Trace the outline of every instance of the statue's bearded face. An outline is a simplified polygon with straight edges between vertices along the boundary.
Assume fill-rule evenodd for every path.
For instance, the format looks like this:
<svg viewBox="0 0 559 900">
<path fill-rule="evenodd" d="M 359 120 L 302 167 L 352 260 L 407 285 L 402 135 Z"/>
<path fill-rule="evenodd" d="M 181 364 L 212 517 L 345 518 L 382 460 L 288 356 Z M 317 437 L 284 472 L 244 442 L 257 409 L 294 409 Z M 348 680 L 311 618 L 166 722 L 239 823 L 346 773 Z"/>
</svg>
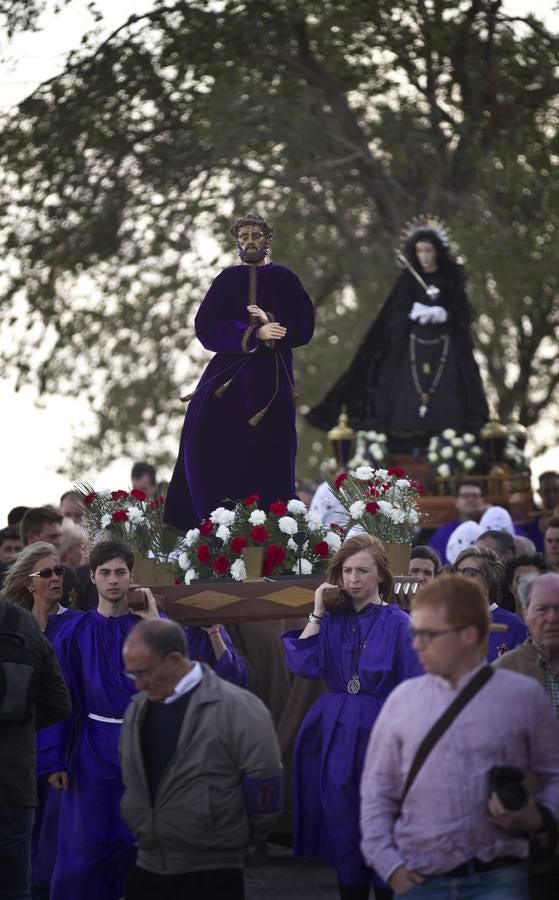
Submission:
<svg viewBox="0 0 559 900">
<path fill-rule="evenodd" d="M 239 228 L 237 235 L 237 244 L 241 260 L 246 263 L 256 263 L 261 261 L 267 255 L 269 244 L 269 240 L 260 227 L 256 225 L 244 225 Z"/>
</svg>

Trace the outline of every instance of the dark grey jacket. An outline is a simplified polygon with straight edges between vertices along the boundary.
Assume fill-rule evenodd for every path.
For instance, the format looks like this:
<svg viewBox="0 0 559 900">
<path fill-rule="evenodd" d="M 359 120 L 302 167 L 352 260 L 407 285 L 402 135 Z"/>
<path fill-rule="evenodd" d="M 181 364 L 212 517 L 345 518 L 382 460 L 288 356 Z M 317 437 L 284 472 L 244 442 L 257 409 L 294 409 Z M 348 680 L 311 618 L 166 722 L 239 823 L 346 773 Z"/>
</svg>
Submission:
<svg viewBox="0 0 559 900">
<path fill-rule="evenodd" d="M 280 812 L 282 792 L 280 751 L 269 712 L 259 699 L 247 691 L 221 679 L 202 663 L 204 676 L 188 704 L 175 753 L 160 779 L 152 806 L 141 752 L 140 731 L 148 696 L 143 692 L 134 695 L 126 713 L 120 736 L 120 758 L 125 790 L 121 804 L 121 813 L 136 838 L 139 866 L 152 872 L 174 874 L 206 869 L 242 867 L 251 828 L 267 830 Z"/>
<path fill-rule="evenodd" d="M 0 722 L 0 807 L 36 806 L 38 802 L 36 786 L 36 731 L 68 717 L 71 711 L 71 700 L 57 661 L 50 643 L 42 633 L 30 612 L 18 608 L 18 619 L 17 632 L 23 636 L 27 646 L 37 659 L 38 677 L 38 689 L 34 717 L 23 723 Z M 0 599 L 0 631 L 7 601 Z"/>
</svg>

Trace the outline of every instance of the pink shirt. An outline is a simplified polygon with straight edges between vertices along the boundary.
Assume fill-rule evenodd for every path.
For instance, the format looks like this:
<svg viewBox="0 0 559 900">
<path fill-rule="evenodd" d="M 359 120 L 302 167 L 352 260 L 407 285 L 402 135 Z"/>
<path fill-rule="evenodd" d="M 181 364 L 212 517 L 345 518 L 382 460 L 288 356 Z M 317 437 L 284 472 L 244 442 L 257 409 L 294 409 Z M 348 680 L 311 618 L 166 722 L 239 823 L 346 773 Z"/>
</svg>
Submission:
<svg viewBox="0 0 559 900">
<path fill-rule="evenodd" d="M 515 766 L 535 776 L 537 799 L 559 818 L 559 725 L 547 696 L 535 679 L 500 669 L 462 711 L 432 750 L 409 791 L 401 811 L 399 802 L 407 774 L 418 747 L 427 732 L 478 669 L 474 669 L 454 687 L 441 677 L 427 674 L 400 684 L 388 698 L 372 730 L 361 783 L 361 850 L 367 862 L 387 881 L 400 864 L 427 876 L 445 872 L 473 858 L 485 861 L 504 856 L 526 857 L 529 843 L 521 834 L 504 831 L 493 824 L 487 811 L 489 769 L 493 766 Z"/>
</svg>

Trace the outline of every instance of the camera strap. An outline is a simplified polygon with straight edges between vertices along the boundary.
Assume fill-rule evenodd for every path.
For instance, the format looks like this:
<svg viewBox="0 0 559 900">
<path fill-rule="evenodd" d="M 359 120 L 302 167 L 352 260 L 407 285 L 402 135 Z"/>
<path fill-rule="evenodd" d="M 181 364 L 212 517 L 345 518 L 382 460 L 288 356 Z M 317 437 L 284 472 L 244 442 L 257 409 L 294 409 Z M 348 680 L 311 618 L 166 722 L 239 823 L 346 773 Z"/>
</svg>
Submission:
<svg viewBox="0 0 559 900">
<path fill-rule="evenodd" d="M 445 711 L 436 721 L 426 735 L 417 750 L 406 779 L 400 803 L 402 805 L 411 787 L 424 763 L 435 746 L 460 713 L 489 680 L 494 675 L 494 669 L 489 665 L 484 665 L 468 683 Z"/>
</svg>

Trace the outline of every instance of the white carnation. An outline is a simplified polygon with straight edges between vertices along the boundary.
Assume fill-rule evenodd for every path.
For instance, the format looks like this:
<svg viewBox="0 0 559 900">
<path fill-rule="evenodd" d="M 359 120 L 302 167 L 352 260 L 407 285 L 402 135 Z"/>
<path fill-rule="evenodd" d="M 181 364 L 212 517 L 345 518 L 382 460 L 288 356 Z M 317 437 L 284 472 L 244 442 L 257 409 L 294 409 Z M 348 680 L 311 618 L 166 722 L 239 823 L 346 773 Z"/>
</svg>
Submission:
<svg viewBox="0 0 559 900">
<path fill-rule="evenodd" d="M 137 525 L 144 521 L 144 516 L 141 510 L 136 507 L 132 506 L 128 507 L 128 511 L 129 521 L 135 525 Z"/>
<path fill-rule="evenodd" d="M 237 558 L 231 565 L 231 574 L 234 580 L 241 581 L 246 580 L 246 568 L 243 559 Z"/>
<path fill-rule="evenodd" d="M 372 478 L 374 473 L 372 467 L 364 465 L 365 466 L 359 466 L 352 474 L 356 479 L 365 481 Z"/>
<path fill-rule="evenodd" d="M 452 438 L 456 437 L 456 432 L 454 429 L 448 428 L 442 432 L 442 437 L 447 440 L 451 440 Z"/>
<path fill-rule="evenodd" d="M 413 508 L 408 511 L 407 520 L 411 525 L 414 525 L 418 523 L 419 517 L 417 510 Z"/>
<path fill-rule="evenodd" d="M 200 536 L 200 532 L 198 528 L 188 530 L 185 537 L 185 540 L 187 547 L 191 547 L 199 540 Z"/>
<path fill-rule="evenodd" d="M 381 458 L 384 454 L 383 449 L 379 443 L 373 443 L 369 445 L 369 452 L 373 458 L 377 459 Z"/>
<path fill-rule="evenodd" d="M 226 525 L 222 524 L 217 528 L 216 532 L 216 536 L 221 539 L 222 539 L 225 544 L 229 539 L 231 534 L 230 530 Z"/>
<path fill-rule="evenodd" d="M 385 500 L 379 500 L 378 502 L 379 510 L 381 514 L 390 517 L 393 507 L 391 503 Z"/>
<path fill-rule="evenodd" d="M 465 460 L 467 456 L 467 455 L 466 451 L 462 449 L 463 450 L 458 450 L 456 454 L 456 459 L 461 462 Z"/>
<path fill-rule="evenodd" d="M 296 533 L 299 529 L 297 521 L 293 518 L 289 516 L 284 516 L 279 518 L 278 522 L 278 526 L 281 531 L 286 534 L 292 535 Z"/>
<path fill-rule="evenodd" d="M 428 461 L 431 463 L 436 463 L 438 460 L 438 454 L 434 452 L 429 452 L 428 455 Z"/>
<path fill-rule="evenodd" d="M 101 525 L 103 529 L 104 529 L 108 528 L 111 524 L 112 520 L 112 517 L 110 513 L 104 513 L 101 519 Z"/>
<path fill-rule="evenodd" d="M 219 507 L 211 513 L 210 517 L 211 523 L 219 525 L 229 525 L 233 522 L 235 515 L 234 511 L 227 509 L 223 507 Z"/>
<path fill-rule="evenodd" d="M 358 519 L 362 517 L 365 509 L 365 501 L 356 501 L 350 505 L 349 510 L 350 517 L 354 519 Z"/>
<path fill-rule="evenodd" d="M 291 499 L 287 504 L 288 511 L 294 515 L 299 514 L 304 514 L 307 510 L 306 505 L 301 501 L 297 499 Z"/>
<path fill-rule="evenodd" d="M 254 526 L 259 525 L 263 525 L 266 520 L 266 514 L 263 510 L 257 509 L 252 511 L 250 515 L 248 520 L 250 524 Z"/>
<path fill-rule="evenodd" d="M 448 477 L 450 474 L 450 468 L 447 463 L 443 463 L 437 467 L 437 472 L 440 476 L 444 477 Z"/>
<path fill-rule="evenodd" d="M 180 568 L 186 571 L 189 567 L 189 558 L 188 553 L 184 552 L 179 555 L 177 562 Z"/>
<path fill-rule="evenodd" d="M 451 438 L 451 442 L 452 446 L 457 447 L 462 447 L 463 445 L 463 441 L 461 437 L 458 436 L 452 439 Z"/>
<path fill-rule="evenodd" d="M 111 491 L 108 489 L 102 489 L 98 491 L 97 492 L 97 497 L 103 499 L 107 499 L 111 497 Z"/>
<path fill-rule="evenodd" d="M 186 584 L 190 584 L 192 580 L 197 578 L 197 574 L 195 570 L 191 568 L 190 568 L 186 570 L 184 577 L 184 583 Z"/>
<path fill-rule="evenodd" d="M 299 560 L 293 565 L 292 570 L 295 574 L 299 574 L 306 575 L 312 574 L 312 565 L 310 561 L 303 557 L 299 562 Z"/>
<path fill-rule="evenodd" d="M 384 479 L 388 478 L 388 473 L 387 469 L 381 468 L 377 468 L 374 473 L 376 477 L 384 480 Z"/>
<path fill-rule="evenodd" d="M 405 512 L 401 509 L 397 508 L 392 508 L 390 515 L 391 520 L 396 524 L 401 524 L 406 521 L 406 516 Z"/>
<path fill-rule="evenodd" d="M 474 435 L 470 433 L 467 433 L 463 434 L 463 440 L 467 443 L 471 444 L 475 443 L 475 439 L 476 440 Z"/>
<path fill-rule="evenodd" d="M 404 490 L 410 488 L 410 481 L 406 479 L 399 479 L 396 481 L 396 485 L 399 489 Z"/>
<path fill-rule="evenodd" d="M 466 458 L 463 462 L 463 467 L 465 470 L 470 471 L 475 467 L 475 462 L 474 460 L 470 458 Z"/>
<path fill-rule="evenodd" d="M 441 451 L 441 457 L 444 459 L 449 459 L 453 457 L 453 451 L 452 447 L 446 446 L 448 447 L 444 447 Z"/>
<path fill-rule="evenodd" d="M 330 549 L 334 552 L 338 550 L 342 543 L 341 538 L 338 534 L 332 531 L 328 531 L 324 539 L 328 545 Z"/>
<path fill-rule="evenodd" d="M 322 518 L 315 513 L 308 513 L 305 518 L 305 520 L 310 529 L 314 529 L 321 528 L 323 525 Z"/>
</svg>

